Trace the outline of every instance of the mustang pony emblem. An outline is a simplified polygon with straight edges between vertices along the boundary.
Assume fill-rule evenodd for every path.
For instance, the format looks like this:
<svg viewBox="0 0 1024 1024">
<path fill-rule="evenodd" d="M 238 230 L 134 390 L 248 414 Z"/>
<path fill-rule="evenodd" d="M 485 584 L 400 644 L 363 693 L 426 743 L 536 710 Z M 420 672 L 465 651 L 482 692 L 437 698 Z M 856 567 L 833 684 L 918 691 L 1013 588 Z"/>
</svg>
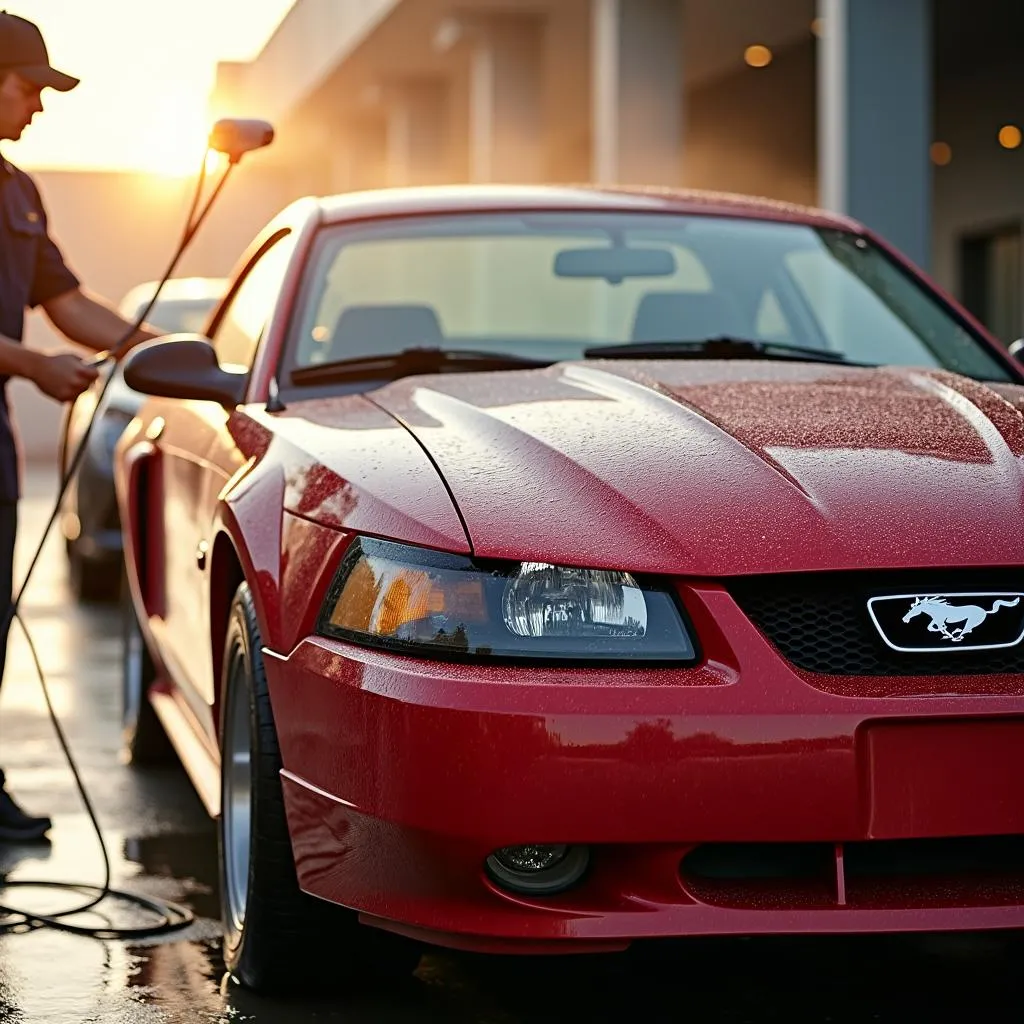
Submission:
<svg viewBox="0 0 1024 1024">
<path fill-rule="evenodd" d="M 979 605 L 974 604 L 962 605 L 951 605 L 946 598 L 937 595 L 916 597 L 910 609 L 901 620 L 906 624 L 918 615 L 925 614 L 932 618 L 927 628 L 931 632 L 939 632 L 947 639 L 955 643 L 959 642 L 989 617 L 1003 608 L 1015 607 L 1019 602 L 1020 596 L 1011 600 L 997 599 L 988 611 Z"/>
</svg>

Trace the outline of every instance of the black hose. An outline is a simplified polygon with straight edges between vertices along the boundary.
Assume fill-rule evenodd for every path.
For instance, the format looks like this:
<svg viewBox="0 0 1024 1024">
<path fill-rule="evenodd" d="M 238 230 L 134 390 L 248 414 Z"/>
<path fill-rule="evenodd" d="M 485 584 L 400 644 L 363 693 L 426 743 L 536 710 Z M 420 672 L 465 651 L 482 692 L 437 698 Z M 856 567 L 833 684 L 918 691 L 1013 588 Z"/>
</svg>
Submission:
<svg viewBox="0 0 1024 1024">
<path fill-rule="evenodd" d="M 94 410 L 72 459 L 62 479 L 56 500 L 24 579 L 8 610 L 3 636 L 7 636 L 13 621 L 17 620 L 28 643 L 50 719 L 101 849 L 104 871 L 103 884 L 54 881 L 8 880 L 0 882 L 0 890 L 16 887 L 69 890 L 87 896 L 87 901 L 58 912 L 45 915 L 0 903 L 0 913 L 12 919 L 0 922 L 0 934 L 25 932 L 41 928 L 49 928 L 100 939 L 133 939 L 160 934 L 184 928 L 195 920 L 191 910 L 177 903 L 159 900 L 112 887 L 110 858 L 98 819 L 63 729 L 54 709 L 45 675 L 33 641 L 19 610 L 22 598 L 40 559 L 48 536 L 58 516 L 68 487 L 78 469 L 106 393 L 114 377 L 112 368 L 100 390 Z M 174 272 L 183 253 L 196 234 L 219 195 L 235 163 L 229 162 L 202 210 L 195 216 L 205 179 L 205 154 L 181 240 L 151 298 L 118 344 L 104 355 L 113 360 L 135 335 L 151 312 L 163 287 Z M 65 919 L 90 912 L 111 897 L 135 905 L 154 914 L 157 919 L 154 924 L 134 927 L 93 927 L 72 924 Z"/>
</svg>

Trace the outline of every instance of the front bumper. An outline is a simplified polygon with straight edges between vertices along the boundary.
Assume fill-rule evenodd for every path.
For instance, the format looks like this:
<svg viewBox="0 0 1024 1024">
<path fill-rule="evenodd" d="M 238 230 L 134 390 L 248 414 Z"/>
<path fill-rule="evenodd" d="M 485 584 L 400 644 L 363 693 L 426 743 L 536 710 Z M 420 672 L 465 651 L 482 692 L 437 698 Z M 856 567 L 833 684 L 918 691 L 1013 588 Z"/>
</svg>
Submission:
<svg viewBox="0 0 1024 1024">
<path fill-rule="evenodd" d="M 1024 927 L 1024 849 L 1013 838 L 949 840 L 954 837 L 1024 837 L 1024 676 L 912 678 L 895 681 L 890 696 L 872 679 L 866 696 L 852 696 L 850 683 L 801 675 L 788 665 L 718 586 L 688 588 L 683 599 L 705 646 L 706 662 L 689 670 L 600 670 L 454 665 L 399 658 L 315 637 L 301 642 L 288 658 L 267 652 L 266 666 L 283 758 L 285 798 L 300 884 L 311 893 L 360 911 L 368 921 L 447 945 L 498 950 L 620 948 L 637 938 L 678 935 L 932 930 Z M 557 896 L 527 897 L 501 891 L 485 876 L 483 861 L 497 847 L 527 843 L 590 844 L 592 866 L 580 884 Z"/>
</svg>

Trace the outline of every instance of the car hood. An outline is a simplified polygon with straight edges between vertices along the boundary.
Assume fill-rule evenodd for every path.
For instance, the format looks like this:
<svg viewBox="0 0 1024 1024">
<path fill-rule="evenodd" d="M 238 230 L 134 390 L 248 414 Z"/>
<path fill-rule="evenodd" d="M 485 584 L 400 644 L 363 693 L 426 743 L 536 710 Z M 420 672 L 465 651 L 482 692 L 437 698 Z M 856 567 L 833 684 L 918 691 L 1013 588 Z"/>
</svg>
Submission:
<svg viewBox="0 0 1024 1024">
<path fill-rule="evenodd" d="M 397 381 L 366 396 L 405 425 L 435 464 L 461 515 L 473 550 L 478 556 L 708 576 L 824 569 L 1024 564 L 1024 387 L 987 385 L 947 372 L 896 368 L 864 369 L 802 363 L 680 360 L 568 363 L 537 371 L 419 376 Z"/>
</svg>

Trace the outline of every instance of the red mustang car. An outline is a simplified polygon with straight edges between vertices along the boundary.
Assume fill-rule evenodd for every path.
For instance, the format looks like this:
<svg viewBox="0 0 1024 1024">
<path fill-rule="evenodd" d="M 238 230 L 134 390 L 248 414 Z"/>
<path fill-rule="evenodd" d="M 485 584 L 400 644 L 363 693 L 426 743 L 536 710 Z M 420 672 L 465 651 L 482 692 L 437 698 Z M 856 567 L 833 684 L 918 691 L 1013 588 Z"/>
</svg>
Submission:
<svg viewBox="0 0 1024 1024">
<path fill-rule="evenodd" d="M 292 204 L 255 240 L 205 338 L 178 335 L 145 344 L 126 359 L 125 381 L 149 397 L 117 447 L 117 482 L 130 580 L 124 679 L 126 745 L 139 761 L 176 750 L 220 829 L 226 962 L 244 985 L 282 989 L 326 969 L 335 980 L 409 970 L 424 942 L 483 951 L 605 951 L 656 936 L 1010 928 L 1024 925 L 1024 373 L 965 311 L 862 225 L 818 211 L 718 195 L 593 189 L 460 187 L 356 194 Z"/>
</svg>

